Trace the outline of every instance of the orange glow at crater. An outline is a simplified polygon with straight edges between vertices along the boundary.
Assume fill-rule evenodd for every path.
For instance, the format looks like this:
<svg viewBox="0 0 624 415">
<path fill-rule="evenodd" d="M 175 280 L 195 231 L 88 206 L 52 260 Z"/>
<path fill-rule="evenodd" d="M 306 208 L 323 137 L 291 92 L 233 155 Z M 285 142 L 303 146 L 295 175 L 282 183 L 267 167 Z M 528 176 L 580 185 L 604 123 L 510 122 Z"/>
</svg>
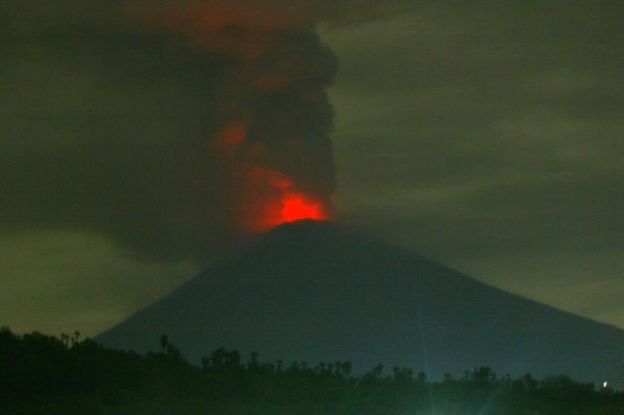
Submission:
<svg viewBox="0 0 624 415">
<path fill-rule="evenodd" d="M 300 220 L 330 220 L 329 211 L 323 202 L 311 198 L 293 189 L 280 189 L 277 197 L 268 199 L 264 201 L 264 208 L 257 211 L 258 215 L 252 221 L 251 229 L 254 231 L 264 231 L 283 224 Z"/>
<path fill-rule="evenodd" d="M 306 219 L 313 220 L 330 220 L 330 211 L 325 200 L 306 194 L 299 189 L 292 180 L 279 171 L 263 167 L 256 167 L 250 172 L 249 177 L 250 190 L 249 197 L 247 228 L 253 232 L 262 232 L 282 224 Z"/>
<path fill-rule="evenodd" d="M 306 198 L 298 194 L 289 194 L 282 200 L 281 221 L 283 223 L 306 219 L 320 220 L 324 220 L 328 218 L 320 204 L 306 200 Z"/>
<path fill-rule="evenodd" d="M 237 191 L 232 200 L 232 212 L 237 212 L 233 223 L 241 232 L 263 232 L 286 223 L 302 220 L 329 220 L 332 215 L 328 198 L 308 190 L 282 171 L 264 165 L 265 149 L 261 142 L 256 141 L 249 135 L 247 122 L 240 120 L 229 122 L 213 139 L 214 148 L 222 157 L 222 161 L 229 167 L 233 186 Z"/>
</svg>

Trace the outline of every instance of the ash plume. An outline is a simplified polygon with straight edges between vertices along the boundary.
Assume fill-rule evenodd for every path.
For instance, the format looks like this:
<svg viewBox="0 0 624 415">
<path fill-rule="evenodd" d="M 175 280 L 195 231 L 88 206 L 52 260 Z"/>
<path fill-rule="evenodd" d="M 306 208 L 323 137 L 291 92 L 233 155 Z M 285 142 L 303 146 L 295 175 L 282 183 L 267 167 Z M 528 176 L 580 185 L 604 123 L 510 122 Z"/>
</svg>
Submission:
<svg viewBox="0 0 624 415">
<path fill-rule="evenodd" d="M 0 4 L 0 80 L 0 230 L 15 231 L 36 227 L 90 230 L 105 234 L 145 258 L 213 257 L 229 243 L 250 232 L 266 229 L 279 221 L 275 208 L 287 196 L 314 207 L 320 218 L 330 215 L 330 197 L 334 187 L 334 168 L 330 138 L 332 110 L 324 90 L 337 72 L 336 56 L 320 41 L 314 27 L 320 20 L 345 17 L 359 2 L 344 2 L 340 7 L 324 1 L 261 2 L 221 1 L 135 1 L 95 2 L 75 1 L 25 1 Z"/>
</svg>

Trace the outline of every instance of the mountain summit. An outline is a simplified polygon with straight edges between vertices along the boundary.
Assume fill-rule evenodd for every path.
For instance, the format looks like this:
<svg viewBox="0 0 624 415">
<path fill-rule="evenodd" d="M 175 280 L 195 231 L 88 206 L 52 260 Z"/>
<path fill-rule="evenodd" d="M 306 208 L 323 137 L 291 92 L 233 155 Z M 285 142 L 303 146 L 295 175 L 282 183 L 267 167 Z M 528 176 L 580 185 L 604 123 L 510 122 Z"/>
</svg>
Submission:
<svg viewBox="0 0 624 415">
<path fill-rule="evenodd" d="M 537 377 L 564 374 L 581 381 L 601 382 L 607 379 L 611 385 L 624 385 L 624 331 L 502 291 L 418 255 L 357 234 L 328 222 L 303 221 L 280 226 L 261 236 L 239 255 L 202 273 L 171 293 L 99 336 L 97 340 L 108 346 L 143 351 L 157 348 L 159 336 L 166 334 L 185 356 L 196 362 L 220 346 L 247 354 L 257 351 L 262 359 L 304 360 L 313 364 L 322 361 L 352 361 L 355 371 L 368 370 L 380 362 L 390 366 L 409 367 L 427 372 L 435 380 L 448 372 L 456 375 L 477 366 L 489 366 L 500 374 L 520 375 L 529 372 Z"/>
</svg>

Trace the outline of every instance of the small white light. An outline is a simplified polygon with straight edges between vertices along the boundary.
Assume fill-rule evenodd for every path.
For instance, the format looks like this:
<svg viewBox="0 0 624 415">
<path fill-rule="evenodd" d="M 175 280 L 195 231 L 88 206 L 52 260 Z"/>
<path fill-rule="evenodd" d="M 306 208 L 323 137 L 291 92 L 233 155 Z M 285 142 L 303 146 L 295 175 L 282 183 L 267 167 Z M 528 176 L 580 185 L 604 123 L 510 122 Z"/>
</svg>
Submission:
<svg viewBox="0 0 624 415">
<path fill-rule="evenodd" d="M 602 385 L 604 387 L 602 388 L 607 388 L 608 386 L 608 382 L 606 381 L 604 381 Z"/>
</svg>

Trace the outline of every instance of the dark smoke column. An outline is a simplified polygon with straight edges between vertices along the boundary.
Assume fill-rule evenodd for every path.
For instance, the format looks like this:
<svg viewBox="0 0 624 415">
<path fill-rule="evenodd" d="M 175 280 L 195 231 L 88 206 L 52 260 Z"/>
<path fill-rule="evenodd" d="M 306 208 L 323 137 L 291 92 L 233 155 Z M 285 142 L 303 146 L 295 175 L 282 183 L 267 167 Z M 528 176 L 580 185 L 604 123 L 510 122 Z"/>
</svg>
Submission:
<svg viewBox="0 0 624 415">
<path fill-rule="evenodd" d="M 338 12 L 326 1 L 153 0 L 26 0 L 17 2 L 0 2 L 0 131 L 0 229 L 27 230 L 38 228 L 95 233 L 110 239 L 129 252 L 150 260 L 211 259 L 249 234 L 301 218 L 325 219 L 331 216 L 330 199 L 335 184 L 331 142 L 332 112 L 325 90 L 337 71 L 336 56 L 321 43 L 314 26 L 323 19 L 330 19 Z"/>
<path fill-rule="evenodd" d="M 224 122 L 218 133 L 208 138 L 212 141 L 228 188 L 227 203 L 234 213 L 231 226 L 244 232 L 262 231 L 285 222 L 301 219 L 328 219 L 331 215 L 330 198 L 335 186 L 332 147 L 329 135 L 332 125 L 332 111 L 325 89 L 337 72 L 337 62 L 333 53 L 321 43 L 312 23 L 294 17 L 278 19 L 266 5 L 257 10 L 247 7 L 216 8 L 211 1 L 162 11 L 156 20 L 158 25 L 185 36 L 186 41 L 207 52 L 219 55 L 228 61 L 227 72 L 223 74 L 220 118 Z"/>
</svg>

